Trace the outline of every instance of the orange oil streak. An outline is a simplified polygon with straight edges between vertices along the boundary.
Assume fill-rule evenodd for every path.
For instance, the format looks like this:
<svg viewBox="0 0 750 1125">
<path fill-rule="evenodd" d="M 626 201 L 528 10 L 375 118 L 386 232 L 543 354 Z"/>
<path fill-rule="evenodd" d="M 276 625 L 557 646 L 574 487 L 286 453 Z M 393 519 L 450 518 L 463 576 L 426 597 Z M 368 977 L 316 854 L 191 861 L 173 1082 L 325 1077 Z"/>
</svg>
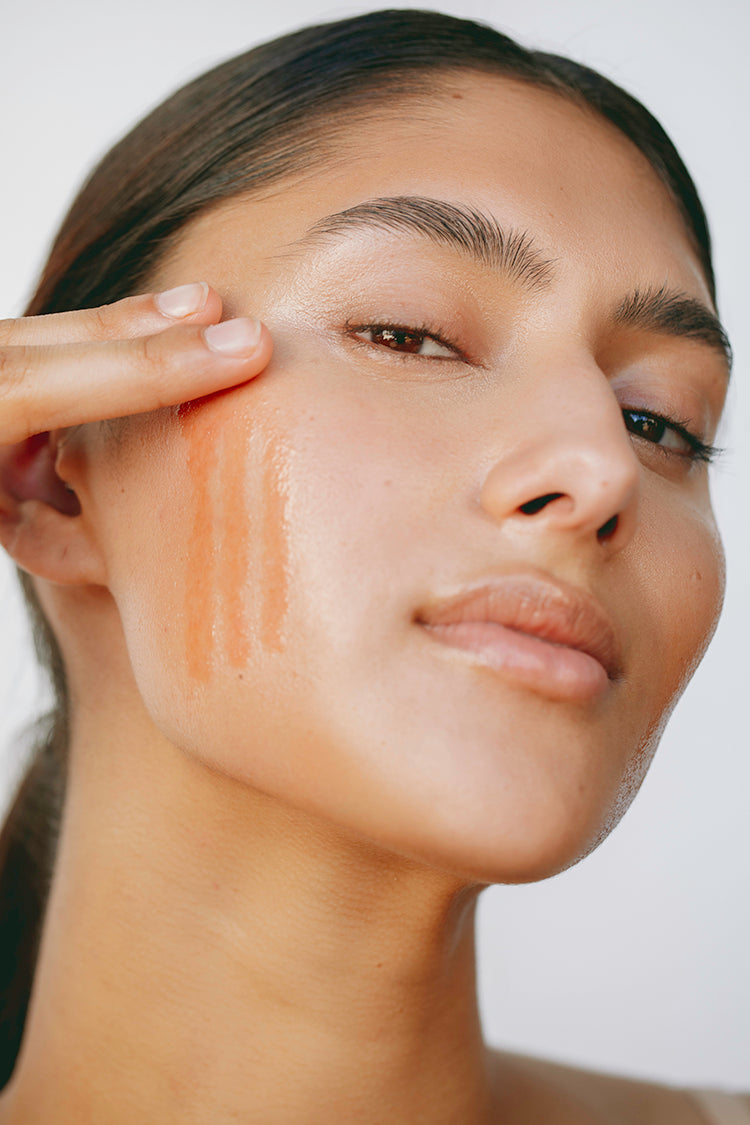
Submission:
<svg viewBox="0 0 750 1125">
<path fill-rule="evenodd" d="M 264 449 L 263 468 L 263 516 L 262 535 L 263 557 L 263 596 L 260 635 L 262 645 L 267 649 L 281 652 L 285 647 L 283 627 L 288 607 L 289 573 L 289 558 L 287 516 L 286 448 L 280 438 L 270 436 Z"/>
<path fill-rule="evenodd" d="M 183 432 L 189 443 L 187 461 L 193 492 L 193 521 L 188 547 L 185 605 L 185 642 L 188 672 L 196 681 L 209 682 L 214 648 L 213 621 L 213 583 L 215 564 L 215 551 L 212 482 L 217 468 L 217 452 L 216 435 L 212 427 L 200 426 L 181 418 Z"/>
<path fill-rule="evenodd" d="M 250 644 L 242 595 L 250 577 L 248 500 L 246 494 L 246 477 L 247 461 L 244 447 L 226 438 L 222 444 L 222 464 L 220 474 L 220 485 L 223 501 L 223 535 L 220 554 L 220 578 L 219 585 L 224 626 L 224 642 L 228 661 L 233 668 L 246 666 L 250 653 Z"/>
</svg>

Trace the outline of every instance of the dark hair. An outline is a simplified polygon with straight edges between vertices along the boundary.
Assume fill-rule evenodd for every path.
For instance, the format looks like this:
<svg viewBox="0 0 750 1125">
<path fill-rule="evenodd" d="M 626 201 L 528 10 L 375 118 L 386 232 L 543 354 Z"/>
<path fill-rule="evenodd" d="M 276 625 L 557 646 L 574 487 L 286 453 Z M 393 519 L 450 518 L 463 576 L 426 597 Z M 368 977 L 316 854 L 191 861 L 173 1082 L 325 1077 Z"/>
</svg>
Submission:
<svg viewBox="0 0 750 1125">
<path fill-rule="evenodd" d="M 485 25 L 427 11 L 386 10 L 298 31 L 250 50 L 189 83 L 157 108 L 107 154 L 84 185 L 64 221 L 26 314 L 32 315 L 101 305 L 142 290 L 148 277 L 187 221 L 213 204 L 237 194 L 262 189 L 308 169 L 334 151 L 353 117 L 377 115 L 390 100 L 435 92 L 451 71 L 480 71 L 508 77 L 559 93 L 611 122 L 639 148 L 674 197 L 714 295 L 710 242 L 705 215 L 690 175 L 665 132 L 651 114 L 630 95 L 591 69 L 556 55 L 529 50 Z M 0 982 L 0 1086 L 9 1081 L 20 1047 L 54 867 L 65 797 L 68 735 L 68 709 L 65 668 L 57 641 L 39 605 L 29 575 L 19 575 L 34 625 L 38 656 L 51 674 L 57 702 L 14 796 L 0 838 L 0 939 L 4 953 Z"/>
</svg>

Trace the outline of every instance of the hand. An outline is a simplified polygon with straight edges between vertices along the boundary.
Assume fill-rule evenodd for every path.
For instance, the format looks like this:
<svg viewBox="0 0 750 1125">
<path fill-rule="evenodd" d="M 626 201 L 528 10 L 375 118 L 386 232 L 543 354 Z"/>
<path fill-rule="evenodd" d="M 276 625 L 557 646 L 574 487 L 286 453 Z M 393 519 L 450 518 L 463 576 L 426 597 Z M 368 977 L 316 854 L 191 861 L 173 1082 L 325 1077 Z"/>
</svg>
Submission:
<svg viewBox="0 0 750 1125">
<path fill-rule="evenodd" d="M 240 318 L 219 323 L 222 307 L 218 294 L 202 282 L 162 293 L 131 297 L 99 308 L 0 321 L 0 445 L 18 444 L 33 435 L 77 424 L 148 411 L 190 400 L 248 380 L 259 373 L 270 361 L 272 345 L 268 331 L 254 320 Z"/>
</svg>

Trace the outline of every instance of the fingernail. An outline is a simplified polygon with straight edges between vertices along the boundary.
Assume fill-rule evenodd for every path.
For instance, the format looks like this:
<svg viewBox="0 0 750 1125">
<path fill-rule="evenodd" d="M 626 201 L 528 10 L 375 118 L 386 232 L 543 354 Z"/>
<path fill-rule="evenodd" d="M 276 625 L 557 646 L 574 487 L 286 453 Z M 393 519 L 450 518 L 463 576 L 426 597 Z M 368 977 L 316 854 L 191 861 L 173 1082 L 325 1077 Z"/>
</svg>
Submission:
<svg viewBox="0 0 750 1125">
<path fill-rule="evenodd" d="M 238 357 L 247 356 L 255 352 L 260 338 L 261 326 L 259 322 L 253 318 L 237 318 L 206 327 L 202 332 L 209 348 L 214 351 L 227 356 Z"/>
<path fill-rule="evenodd" d="M 208 294 L 208 286 L 205 282 L 182 285 L 162 292 L 155 298 L 158 309 L 165 315 L 175 319 L 179 319 L 198 312 L 205 305 Z"/>
</svg>

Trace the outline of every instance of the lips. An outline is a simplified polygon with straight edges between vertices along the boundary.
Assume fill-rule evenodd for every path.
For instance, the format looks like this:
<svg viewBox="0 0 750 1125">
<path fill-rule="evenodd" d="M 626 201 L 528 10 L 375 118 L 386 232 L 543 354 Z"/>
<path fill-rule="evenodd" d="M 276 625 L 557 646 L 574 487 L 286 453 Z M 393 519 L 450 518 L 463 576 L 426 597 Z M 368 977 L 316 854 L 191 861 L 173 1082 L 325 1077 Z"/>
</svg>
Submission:
<svg viewBox="0 0 750 1125">
<path fill-rule="evenodd" d="M 414 618 L 434 639 L 452 647 L 470 651 L 492 667 L 526 683 L 564 698 L 595 694 L 621 675 L 621 656 L 614 628 L 600 604 L 587 593 L 567 584 L 527 575 L 507 576 L 421 608 Z"/>
</svg>

